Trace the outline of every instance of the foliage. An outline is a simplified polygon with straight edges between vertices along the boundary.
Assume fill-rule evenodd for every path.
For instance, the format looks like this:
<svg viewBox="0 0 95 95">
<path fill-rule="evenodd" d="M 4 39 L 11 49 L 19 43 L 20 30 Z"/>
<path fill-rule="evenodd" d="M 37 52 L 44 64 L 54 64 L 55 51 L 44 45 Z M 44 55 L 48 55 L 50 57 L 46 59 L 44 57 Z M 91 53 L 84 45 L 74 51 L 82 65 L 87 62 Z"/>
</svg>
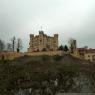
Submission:
<svg viewBox="0 0 95 95">
<path fill-rule="evenodd" d="M 62 90 L 64 92 L 81 92 L 80 83 L 79 85 L 76 83 L 79 82 L 80 82 L 82 78 L 80 77 L 84 77 L 82 81 L 84 81 L 86 77 L 89 81 L 89 84 L 87 81 L 86 85 L 90 84 L 92 85 L 88 87 L 92 89 L 91 90 L 90 92 L 94 92 L 95 84 L 95 64 L 89 64 L 91 65 L 85 64 L 80 64 L 80 61 L 84 63 L 83 61 L 76 59 L 68 55 L 62 57 L 60 56 L 52 56 L 54 57 L 47 56 L 43 56 L 33 57 L 27 56 L 13 60 L 14 61 L 5 60 L 7 61 L 0 61 L 0 94 L 3 95 L 13 95 L 13 92 L 18 91 L 20 90 L 18 89 L 26 90 L 24 89 L 32 88 L 32 94 L 35 95 L 36 92 L 34 91 L 39 90 L 39 93 L 44 93 L 39 95 L 48 95 L 47 92 L 48 91 L 53 94 L 48 94 L 51 95 L 56 95 L 54 94 L 61 91 Z M 55 82 L 57 78 L 58 85 L 56 87 Z M 77 80 L 77 82 L 75 81 Z M 53 60 L 55 61 L 52 61 Z M 84 91 L 85 93 L 85 90 Z"/>
<path fill-rule="evenodd" d="M 62 44 L 61 46 L 59 46 L 58 50 L 64 50 L 64 48 Z"/>
<path fill-rule="evenodd" d="M 66 46 L 65 44 L 64 49 L 65 52 L 69 51 L 67 44 Z"/>
<path fill-rule="evenodd" d="M 61 50 L 67 52 L 69 49 L 67 45 L 63 46 L 62 44 L 61 46 L 59 46 L 58 50 Z"/>
</svg>

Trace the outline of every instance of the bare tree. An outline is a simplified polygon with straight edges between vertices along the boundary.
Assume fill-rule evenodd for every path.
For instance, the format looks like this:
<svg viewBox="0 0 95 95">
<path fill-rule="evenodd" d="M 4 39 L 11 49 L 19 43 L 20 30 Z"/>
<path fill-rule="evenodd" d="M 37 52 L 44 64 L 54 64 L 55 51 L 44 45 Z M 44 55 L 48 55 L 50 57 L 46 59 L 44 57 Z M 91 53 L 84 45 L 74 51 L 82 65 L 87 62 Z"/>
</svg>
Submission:
<svg viewBox="0 0 95 95">
<path fill-rule="evenodd" d="M 17 52 L 21 52 L 19 51 L 23 48 L 22 44 L 22 41 L 19 37 L 17 40 Z"/>
<path fill-rule="evenodd" d="M 5 47 L 5 45 L 4 40 L 3 42 L 0 38 L 0 52 L 4 51 Z"/>
<path fill-rule="evenodd" d="M 12 44 L 11 43 L 7 43 L 7 51 L 12 51 Z"/>
<path fill-rule="evenodd" d="M 12 43 L 12 50 L 14 53 L 16 45 L 16 40 L 15 36 L 11 39 Z"/>
</svg>

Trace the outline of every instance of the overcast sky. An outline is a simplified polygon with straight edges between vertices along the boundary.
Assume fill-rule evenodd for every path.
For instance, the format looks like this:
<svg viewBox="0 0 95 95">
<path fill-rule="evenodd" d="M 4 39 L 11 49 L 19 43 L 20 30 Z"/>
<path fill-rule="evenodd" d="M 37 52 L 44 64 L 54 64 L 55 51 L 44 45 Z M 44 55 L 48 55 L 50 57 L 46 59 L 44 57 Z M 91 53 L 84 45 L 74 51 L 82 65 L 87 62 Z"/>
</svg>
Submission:
<svg viewBox="0 0 95 95">
<path fill-rule="evenodd" d="M 82 47 L 86 45 L 92 48 L 95 48 L 95 0 L 0 0 L 0 38 L 6 41 L 6 42 L 10 41 L 10 38 L 14 36 L 22 38 L 23 40 L 24 47 L 23 50 L 27 51 L 29 40 L 29 34 L 31 34 L 31 33 L 36 35 L 41 28 L 41 26 L 43 27 L 43 31 L 47 34 L 53 36 L 54 33 L 58 33 L 59 35 L 59 44 L 63 44 L 63 45 L 68 43 L 69 38 L 74 38 L 77 40 L 78 46 L 78 47 Z"/>
</svg>

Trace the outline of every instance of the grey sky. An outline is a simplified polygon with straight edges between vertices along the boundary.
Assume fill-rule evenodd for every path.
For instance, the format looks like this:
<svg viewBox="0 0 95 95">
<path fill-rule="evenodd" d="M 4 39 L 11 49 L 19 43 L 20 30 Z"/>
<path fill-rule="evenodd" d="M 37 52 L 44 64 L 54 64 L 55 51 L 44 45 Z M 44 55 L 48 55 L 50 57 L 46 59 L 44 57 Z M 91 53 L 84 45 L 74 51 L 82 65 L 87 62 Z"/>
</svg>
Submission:
<svg viewBox="0 0 95 95">
<path fill-rule="evenodd" d="M 0 0 L 0 38 L 4 39 L 7 41 L 9 41 L 11 37 L 15 35 L 17 37 L 23 38 L 24 50 L 27 50 L 29 41 L 29 34 L 31 33 L 38 34 L 38 32 L 41 26 L 43 26 L 43 28 L 44 32 L 51 36 L 55 33 L 58 33 L 59 35 L 59 43 L 64 45 L 68 43 L 68 39 L 70 38 L 74 38 L 77 39 L 78 43 L 78 46 L 83 46 L 87 45 L 90 47 L 95 48 L 95 0 Z"/>
</svg>

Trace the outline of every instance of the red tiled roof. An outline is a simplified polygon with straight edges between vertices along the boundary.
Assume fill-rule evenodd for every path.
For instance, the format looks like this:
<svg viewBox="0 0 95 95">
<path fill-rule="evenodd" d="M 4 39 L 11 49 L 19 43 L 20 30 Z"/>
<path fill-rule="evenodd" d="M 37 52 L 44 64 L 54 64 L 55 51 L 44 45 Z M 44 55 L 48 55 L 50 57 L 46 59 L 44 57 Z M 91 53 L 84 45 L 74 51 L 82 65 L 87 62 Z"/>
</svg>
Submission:
<svg viewBox="0 0 95 95">
<path fill-rule="evenodd" d="M 88 53 L 95 53 L 95 49 L 91 49 L 81 48 L 77 48 L 77 50 L 82 51 L 86 51 Z"/>
<path fill-rule="evenodd" d="M 95 49 L 89 49 L 88 48 L 87 53 L 95 53 Z"/>
<path fill-rule="evenodd" d="M 77 50 L 88 50 L 85 48 L 77 48 Z"/>
</svg>

